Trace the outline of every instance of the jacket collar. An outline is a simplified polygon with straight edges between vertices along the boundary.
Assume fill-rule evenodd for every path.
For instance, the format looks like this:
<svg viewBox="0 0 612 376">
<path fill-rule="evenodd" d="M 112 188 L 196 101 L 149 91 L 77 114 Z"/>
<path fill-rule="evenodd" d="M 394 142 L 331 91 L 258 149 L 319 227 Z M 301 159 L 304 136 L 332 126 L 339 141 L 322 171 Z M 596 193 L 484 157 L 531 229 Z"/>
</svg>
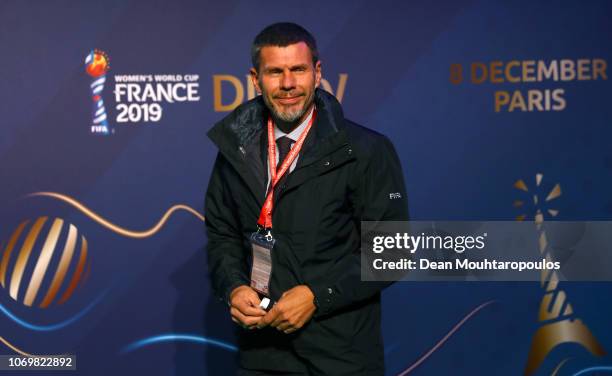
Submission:
<svg viewBox="0 0 612 376">
<path fill-rule="evenodd" d="M 238 153 L 250 144 L 264 127 L 268 116 L 268 110 L 261 96 L 257 97 L 239 106 L 234 111 L 217 123 L 208 133 L 209 138 L 216 144 L 219 149 L 227 153 Z M 315 89 L 315 102 L 317 109 L 317 116 L 315 129 L 315 144 L 319 144 L 323 140 L 334 135 L 344 128 L 344 116 L 340 105 L 334 96 L 321 89 Z"/>
<path fill-rule="evenodd" d="M 247 184 L 260 206 L 263 204 L 266 177 L 265 162 L 261 160 L 261 155 L 257 149 L 264 148 L 263 143 L 267 139 L 265 129 L 268 116 L 268 111 L 262 98 L 258 96 L 236 108 L 233 112 L 217 123 L 208 133 L 209 138 L 216 144 L 220 151 L 227 159 Z M 340 105 L 332 95 L 320 89 L 315 90 L 315 103 L 317 107 L 317 116 L 313 124 L 312 133 L 307 136 L 303 148 L 303 157 L 299 158 L 295 170 L 300 170 L 304 167 L 311 165 L 328 154 L 347 144 L 343 113 Z M 264 149 L 260 153 L 266 153 Z"/>
</svg>

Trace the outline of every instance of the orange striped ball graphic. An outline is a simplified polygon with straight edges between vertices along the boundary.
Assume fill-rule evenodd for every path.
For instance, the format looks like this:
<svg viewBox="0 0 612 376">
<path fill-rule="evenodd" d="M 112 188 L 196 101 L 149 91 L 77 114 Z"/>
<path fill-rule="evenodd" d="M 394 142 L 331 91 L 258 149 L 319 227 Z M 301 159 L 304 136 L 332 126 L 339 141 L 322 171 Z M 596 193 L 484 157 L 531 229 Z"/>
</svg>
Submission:
<svg viewBox="0 0 612 376">
<path fill-rule="evenodd" d="M 27 220 L 21 223 L 13 232 L 7 241 L 0 244 L 2 255 L 0 266 L 0 284 L 9 294 L 11 298 L 28 306 L 37 306 L 41 308 L 46 308 L 53 304 L 63 304 L 72 296 L 76 287 L 82 282 L 88 260 L 87 253 L 87 242 L 84 236 L 79 236 L 77 228 L 59 218 L 50 219 L 43 216 L 33 221 Z"/>
</svg>

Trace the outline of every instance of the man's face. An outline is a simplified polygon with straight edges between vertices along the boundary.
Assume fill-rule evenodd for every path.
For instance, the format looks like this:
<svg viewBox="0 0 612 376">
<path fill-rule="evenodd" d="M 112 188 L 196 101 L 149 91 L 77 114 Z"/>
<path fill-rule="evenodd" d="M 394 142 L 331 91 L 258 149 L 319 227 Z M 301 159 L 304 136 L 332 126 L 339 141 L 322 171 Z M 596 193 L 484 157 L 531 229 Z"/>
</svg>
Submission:
<svg viewBox="0 0 612 376">
<path fill-rule="evenodd" d="M 261 94 L 267 106 L 272 112 L 275 118 L 290 123 L 296 123 L 304 120 L 314 100 L 314 93 L 320 82 L 321 76 L 321 66 L 320 61 L 313 65 L 311 51 L 304 41 L 284 47 L 272 46 L 266 46 L 261 49 L 259 72 L 255 68 L 251 68 L 251 78 L 256 89 Z"/>
</svg>

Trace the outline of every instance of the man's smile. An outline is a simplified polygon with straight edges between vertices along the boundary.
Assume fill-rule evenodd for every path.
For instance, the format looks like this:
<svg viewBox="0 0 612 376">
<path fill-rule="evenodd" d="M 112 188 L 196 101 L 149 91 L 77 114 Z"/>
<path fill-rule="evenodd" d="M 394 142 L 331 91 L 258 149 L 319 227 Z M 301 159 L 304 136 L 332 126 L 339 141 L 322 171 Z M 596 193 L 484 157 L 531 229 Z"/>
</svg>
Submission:
<svg viewBox="0 0 612 376">
<path fill-rule="evenodd" d="M 279 103 L 285 105 L 290 105 L 298 103 L 301 99 L 302 96 L 300 94 L 299 96 L 287 97 L 277 97 L 276 100 Z"/>
</svg>

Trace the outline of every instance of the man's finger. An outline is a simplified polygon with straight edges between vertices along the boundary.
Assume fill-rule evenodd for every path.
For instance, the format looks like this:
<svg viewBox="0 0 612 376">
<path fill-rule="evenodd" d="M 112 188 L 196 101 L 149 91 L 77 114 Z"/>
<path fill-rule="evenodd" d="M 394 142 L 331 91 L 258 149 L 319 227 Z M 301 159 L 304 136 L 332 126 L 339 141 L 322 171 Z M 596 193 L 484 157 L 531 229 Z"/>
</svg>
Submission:
<svg viewBox="0 0 612 376">
<path fill-rule="evenodd" d="M 257 327 L 257 326 L 259 323 L 259 318 L 257 317 L 250 317 L 248 316 L 241 320 L 242 325 L 249 328 L 253 327 Z"/>
<path fill-rule="evenodd" d="M 258 306 L 246 306 L 240 311 L 246 315 L 251 316 L 265 316 L 267 312 Z"/>
<path fill-rule="evenodd" d="M 260 322 L 258 326 L 260 328 L 267 326 L 274 320 L 275 320 L 277 316 L 279 313 L 277 309 L 273 308 L 262 318 L 261 318 Z"/>
<path fill-rule="evenodd" d="M 245 299 L 249 305 L 257 307 L 261 302 L 261 300 L 257 294 L 258 293 L 253 292 L 253 294 L 251 295 L 246 296 Z"/>
<path fill-rule="evenodd" d="M 275 317 L 274 320 L 271 321 L 270 326 L 275 327 L 279 326 L 281 323 L 285 321 L 284 315 L 279 311 Z"/>
<path fill-rule="evenodd" d="M 258 324 L 261 318 L 261 316 L 250 316 L 242 314 L 239 310 L 234 307 L 233 306 L 230 310 L 232 317 L 237 319 L 241 324 L 248 326 L 253 326 Z"/>
<path fill-rule="evenodd" d="M 282 322 L 276 326 L 276 329 L 280 331 L 284 331 L 288 329 L 293 327 L 288 321 L 284 321 Z"/>
<path fill-rule="evenodd" d="M 240 312 L 237 308 L 233 307 L 230 308 L 230 313 L 233 319 L 237 320 L 239 324 L 243 324 L 243 319 L 247 318 L 246 317 L 245 315 Z"/>
</svg>

